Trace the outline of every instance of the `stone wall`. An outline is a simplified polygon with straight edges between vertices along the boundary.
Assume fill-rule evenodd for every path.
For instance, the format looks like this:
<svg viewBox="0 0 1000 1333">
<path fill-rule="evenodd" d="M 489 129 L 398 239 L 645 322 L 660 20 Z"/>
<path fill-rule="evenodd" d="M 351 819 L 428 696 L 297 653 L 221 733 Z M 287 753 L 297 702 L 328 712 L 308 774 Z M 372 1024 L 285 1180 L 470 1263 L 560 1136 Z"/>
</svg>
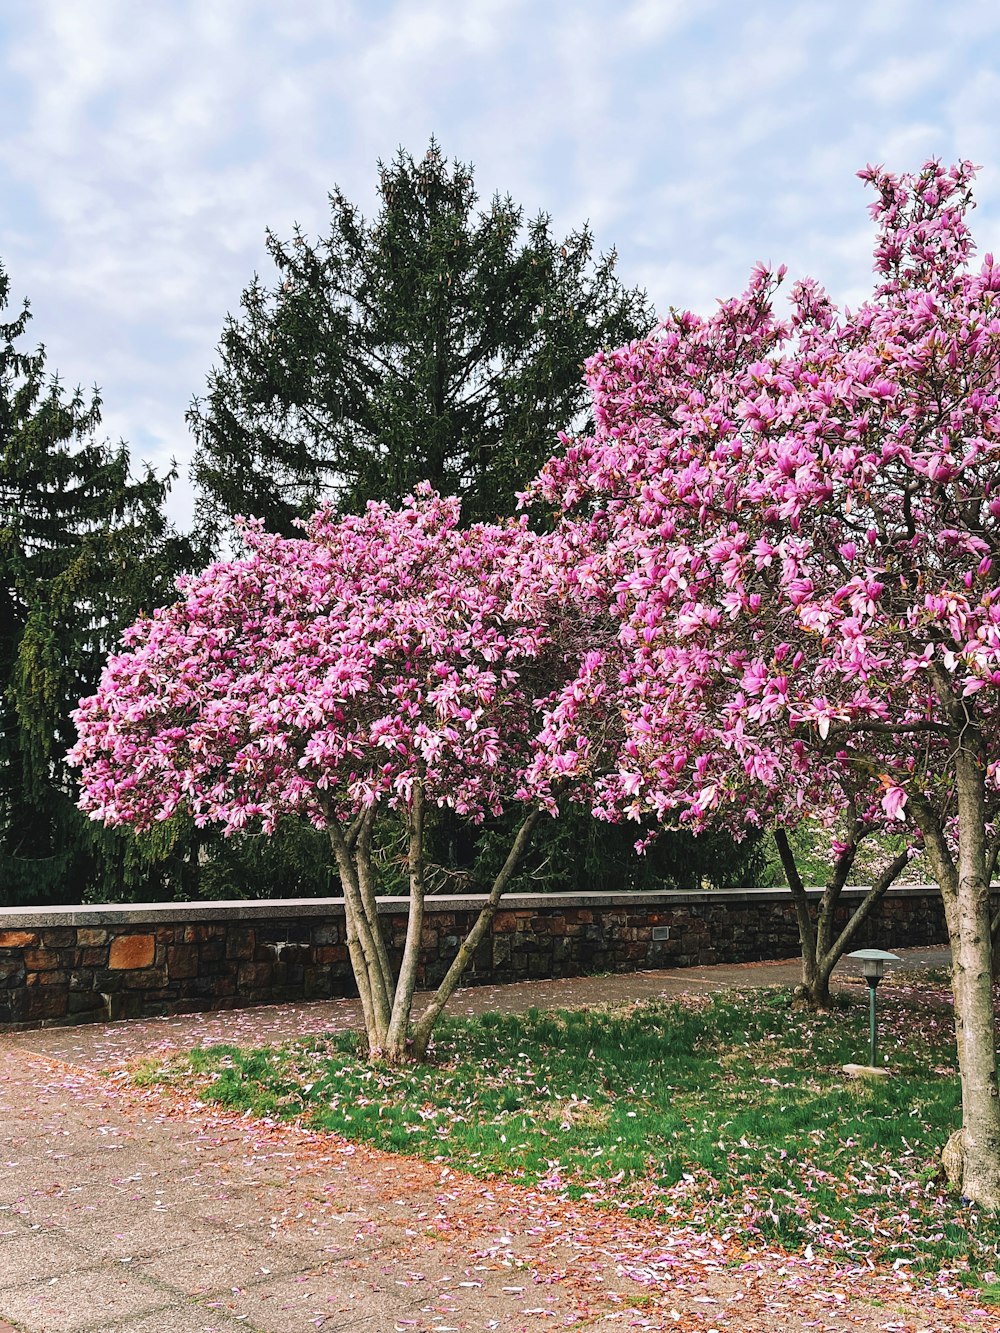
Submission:
<svg viewBox="0 0 1000 1333">
<path fill-rule="evenodd" d="M 38 911 L 23 909 L 0 910 L 0 1029 L 136 1017 L 354 994 L 340 899 L 79 907 Z M 502 983 L 524 979 L 780 958 L 798 954 L 798 939 L 792 902 L 786 890 L 747 889 L 696 893 L 513 895 L 506 898 L 466 977 L 466 984 Z M 892 890 L 852 946 L 907 947 L 947 941 L 940 895 L 933 888 L 908 886 Z M 438 982 L 479 910 L 481 899 L 437 896 L 429 900 L 422 941 L 420 985 Z M 398 955 L 405 934 L 405 899 L 387 899 L 381 905 L 389 940 Z M 848 890 L 844 897 L 855 900 L 862 890 Z"/>
</svg>

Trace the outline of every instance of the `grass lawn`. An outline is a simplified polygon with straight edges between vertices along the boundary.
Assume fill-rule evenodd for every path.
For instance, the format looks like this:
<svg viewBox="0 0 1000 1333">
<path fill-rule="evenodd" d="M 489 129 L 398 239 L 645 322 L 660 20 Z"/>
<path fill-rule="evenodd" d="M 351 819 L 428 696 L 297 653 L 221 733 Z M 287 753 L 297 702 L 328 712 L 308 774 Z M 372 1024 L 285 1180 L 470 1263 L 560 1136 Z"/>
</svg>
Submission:
<svg viewBox="0 0 1000 1333">
<path fill-rule="evenodd" d="M 874 1261 L 926 1269 L 971 1269 L 987 1285 L 995 1281 L 1000 1222 L 943 1193 L 936 1155 L 961 1116 L 952 1019 L 945 992 L 927 994 L 885 983 L 879 995 L 881 1053 L 894 1076 L 881 1080 L 851 1080 L 840 1066 L 867 1060 L 867 1002 L 862 989 L 846 1011 L 825 1015 L 791 1011 L 787 993 L 760 991 L 609 1010 L 544 1012 L 444 1021 L 439 1029 L 432 1065 L 397 1070 L 358 1061 L 353 1036 L 344 1035 L 255 1050 L 219 1045 L 139 1069 L 140 1082 L 179 1084 L 227 1106 L 280 1117 L 488 1177 L 497 1175 L 667 1222 L 705 1226 L 740 1238 L 860 1262 Z"/>
</svg>

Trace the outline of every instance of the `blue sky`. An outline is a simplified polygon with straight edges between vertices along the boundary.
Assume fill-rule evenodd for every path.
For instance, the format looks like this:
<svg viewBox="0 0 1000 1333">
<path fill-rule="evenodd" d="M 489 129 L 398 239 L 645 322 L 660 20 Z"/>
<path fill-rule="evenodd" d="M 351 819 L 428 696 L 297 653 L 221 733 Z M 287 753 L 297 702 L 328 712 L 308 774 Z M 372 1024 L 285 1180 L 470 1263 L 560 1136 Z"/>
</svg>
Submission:
<svg viewBox="0 0 1000 1333">
<path fill-rule="evenodd" d="M 335 182 L 368 213 L 375 207 L 375 164 L 403 146 L 418 156 L 434 133 L 446 154 L 474 164 L 481 196 L 508 192 L 531 213 L 545 208 L 562 234 L 589 219 L 601 249 L 617 247 L 622 279 L 646 287 L 657 305 L 710 310 L 715 300 L 741 290 L 756 259 L 788 263 L 792 277 L 811 272 L 841 301 L 856 302 L 870 285 L 870 234 L 865 191 L 853 174 L 869 160 L 911 170 L 931 156 L 981 163 L 973 228 L 982 250 L 1000 248 L 1000 7 L 992 0 L 801 0 L 797 3 L 659 0 L 302 0 L 8 0 L 0 12 L 0 252 L 16 299 L 31 298 L 34 336 L 66 383 L 102 386 L 105 432 L 160 469 L 175 457 L 183 470 L 171 506 L 182 526 L 189 518 L 187 403 L 204 388 L 224 319 L 255 270 L 271 276 L 262 241 L 267 226 L 286 238 L 297 220 L 314 236 L 326 229 L 326 194 Z"/>
</svg>

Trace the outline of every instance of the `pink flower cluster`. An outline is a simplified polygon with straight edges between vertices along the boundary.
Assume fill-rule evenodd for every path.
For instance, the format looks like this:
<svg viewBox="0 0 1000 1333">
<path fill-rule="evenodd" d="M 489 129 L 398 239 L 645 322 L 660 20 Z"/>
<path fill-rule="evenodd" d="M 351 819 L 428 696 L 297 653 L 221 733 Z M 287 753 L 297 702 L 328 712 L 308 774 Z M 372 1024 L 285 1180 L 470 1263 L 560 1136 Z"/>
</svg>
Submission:
<svg viewBox="0 0 1000 1333">
<path fill-rule="evenodd" d="M 321 827 L 372 807 L 405 804 L 418 773 L 428 800 L 478 820 L 523 792 L 523 774 L 537 727 L 535 701 L 561 679 L 563 652 L 551 635 L 561 616 L 543 575 L 549 550 L 523 521 L 460 530 L 458 501 L 441 499 L 426 486 L 398 512 L 374 503 L 358 518 L 316 514 L 300 539 L 282 539 L 249 522 L 242 530 L 247 553 L 181 583 L 182 600 L 132 627 L 122 653 L 110 659 L 95 695 L 82 701 L 76 715 L 79 737 L 70 757 L 82 768 L 83 808 L 105 823 L 150 827 L 184 807 L 200 825 L 218 821 L 229 833 L 247 827 L 271 830 L 284 813 L 305 816 Z"/>
<path fill-rule="evenodd" d="M 989 254 L 975 267 L 966 221 L 973 167 L 929 163 L 917 174 L 898 177 L 873 167 L 860 174 L 876 191 L 875 292 L 857 311 L 839 311 L 812 279 L 792 286 L 789 315 L 780 319 L 773 298 L 785 272 L 757 268 L 746 291 L 706 318 L 676 312 L 646 339 L 588 362 L 597 426 L 594 436 L 566 441 L 527 496 L 557 506 L 589 554 L 566 569 L 566 584 L 598 591 L 620 622 L 615 649 L 586 663 L 550 711 L 534 772 L 554 774 L 580 765 L 580 732 L 607 748 L 613 716 L 615 759 L 597 785 L 597 812 L 611 818 L 651 813 L 698 827 L 725 818 L 736 828 L 817 810 L 832 819 L 849 795 L 872 821 L 900 819 L 915 792 L 946 811 L 952 784 L 950 759 L 964 719 L 972 719 L 986 744 L 991 790 L 998 786 L 1000 657 L 1000 271 Z M 600 699 L 598 727 L 587 726 L 584 714 Z"/>
</svg>

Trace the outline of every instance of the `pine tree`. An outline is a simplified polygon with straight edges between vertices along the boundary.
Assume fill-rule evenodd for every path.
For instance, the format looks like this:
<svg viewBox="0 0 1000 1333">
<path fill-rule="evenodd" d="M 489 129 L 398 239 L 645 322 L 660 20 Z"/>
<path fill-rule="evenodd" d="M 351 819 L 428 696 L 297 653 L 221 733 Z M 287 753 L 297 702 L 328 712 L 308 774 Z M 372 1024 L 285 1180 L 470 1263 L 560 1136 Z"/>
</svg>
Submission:
<svg viewBox="0 0 1000 1333">
<path fill-rule="evenodd" d="M 512 512 L 517 495 L 551 453 L 560 430 L 587 428 L 582 362 L 600 347 L 619 346 L 650 329 L 654 317 L 644 292 L 623 287 L 616 274 L 616 253 L 594 258 L 594 238 L 586 226 L 559 242 L 544 213 L 528 221 L 510 197 L 496 196 L 480 211 L 471 167 L 449 163 L 434 140 L 420 162 L 401 149 L 390 165 L 379 164 L 379 211 L 370 224 L 336 186 L 332 194 L 330 235 L 314 246 L 299 229 L 288 244 L 269 232 L 266 243 L 278 275 L 272 287 L 256 277 L 243 294 L 241 313 L 227 319 L 205 399 L 195 399 L 188 416 L 197 444 L 193 474 L 198 491 L 198 525 L 205 544 L 216 547 L 234 514 L 255 515 L 271 530 L 289 535 L 295 519 L 331 498 L 345 511 L 360 510 L 369 498 L 397 502 L 426 478 L 441 492 L 461 495 L 466 523 Z M 667 834 L 645 860 L 634 858 L 631 835 L 573 819 L 538 830 L 536 867 L 523 887 L 572 888 L 747 882 L 758 868 L 756 841 L 693 841 Z M 446 812 L 434 812 L 431 848 L 448 881 L 470 883 L 490 860 L 491 839 Z M 234 885 L 282 882 L 255 839 L 235 838 L 219 854 Z M 319 876 L 295 873 L 294 883 L 312 893 Z"/>
<path fill-rule="evenodd" d="M 198 443 L 194 467 L 201 529 L 211 541 L 237 512 L 261 517 L 270 530 L 288 533 L 293 519 L 331 497 L 347 512 L 374 498 L 397 502 L 424 478 L 442 493 L 462 495 L 466 522 L 511 512 L 516 494 L 550 453 L 558 431 L 569 428 L 585 406 L 581 363 L 600 346 L 618 345 L 648 330 L 653 318 L 644 293 L 624 288 L 615 275 L 615 253 L 593 259 L 593 238 L 586 226 L 559 242 L 544 213 L 529 221 L 508 195 L 478 211 L 472 169 L 456 161 L 450 168 L 434 140 L 419 163 L 401 149 L 390 166 L 379 164 L 380 210 L 370 224 L 336 187 L 330 197 L 331 233 L 315 246 L 297 229 L 288 245 L 269 232 L 266 244 L 279 276 L 272 288 L 256 277 L 243 294 L 241 314 L 227 319 L 206 398 L 194 401 L 188 417 Z"/>
<path fill-rule="evenodd" d="M 0 904 L 77 900 L 87 892 L 103 897 L 122 896 L 149 871 L 150 858 L 130 840 L 95 829 L 75 808 L 76 793 L 62 759 L 75 734 L 70 714 L 82 695 L 91 692 L 119 629 L 170 596 L 171 579 L 186 558 L 186 543 L 172 532 L 163 515 L 163 502 L 170 479 L 158 479 L 148 470 L 140 480 L 130 478 L 128 450 L 94 441 L 100 418 L 100 398 L 64 391 L 57 378 L 46 375 L 44 349 L 20 350 L 30 316 L 27 302 L 13 318 L 0 325 Z M 9 306 L 9 279 L 0 267 L 0 312 Z"/>
</svg>

